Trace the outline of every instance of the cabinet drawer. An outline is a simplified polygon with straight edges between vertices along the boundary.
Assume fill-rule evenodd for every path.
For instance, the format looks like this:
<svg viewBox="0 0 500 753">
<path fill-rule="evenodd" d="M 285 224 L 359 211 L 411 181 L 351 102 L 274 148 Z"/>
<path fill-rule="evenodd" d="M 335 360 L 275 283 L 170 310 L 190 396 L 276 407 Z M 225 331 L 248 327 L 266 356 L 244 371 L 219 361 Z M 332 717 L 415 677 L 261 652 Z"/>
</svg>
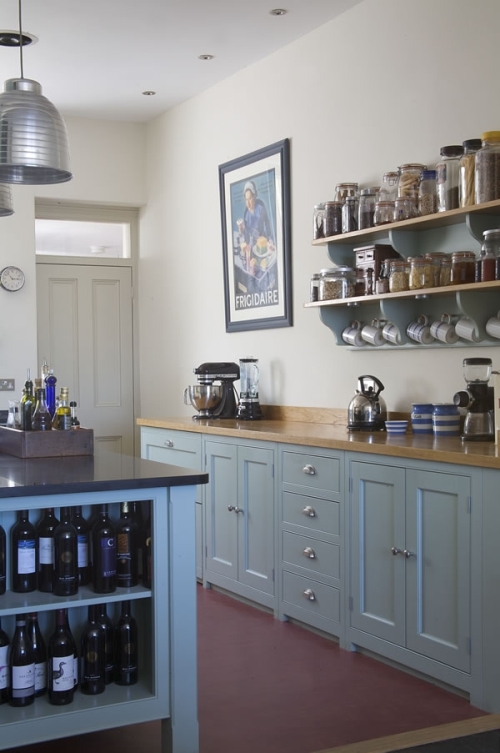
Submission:
<svg viewBox="0 0 500 753">
<path fill-rule="evenodd" d="M 340 578 L 340 547 L 337 545 L 289 532 L 284 530 L 283 535 L 283 551 L 282 555 L 283 563 L 305 568 L 317 574 L 335 578 Z"/>
<path fill-rule="evenodd" d="M 147 459 L 177 465 L 195 470 L 201 469 L 201 434 L 156 428 L 141 428 L 141 455 Z"/>
<path fill-rule="evenodd" d="M 291 484 L 309 489 L 313 489 L 319 492 L 340 493 L 340 458 L 313 453 L 297 453 L 289 451 L 284 451 L 282 457 L 282 479 L 284 483 Z"/>
<path fill-rule="evenodd" d="M 282 584 L 283 602 L 293 605 L 308 612 L 336 622 L 340 622 L 340 593 L 337 589 L 305 577 L 294 574 L 283 570 L 282 577 Z M 283 613 L 287 614 L 286 606 Z"/>
<path fill-rule="evenodd" d="M 340 535 L 340 506 L 337 502 L 284 491 L 282 497 L 282 519 L 284 523 L 305 527 L 312 532 L 321 532 L 334 535 Z"/>
</svg>

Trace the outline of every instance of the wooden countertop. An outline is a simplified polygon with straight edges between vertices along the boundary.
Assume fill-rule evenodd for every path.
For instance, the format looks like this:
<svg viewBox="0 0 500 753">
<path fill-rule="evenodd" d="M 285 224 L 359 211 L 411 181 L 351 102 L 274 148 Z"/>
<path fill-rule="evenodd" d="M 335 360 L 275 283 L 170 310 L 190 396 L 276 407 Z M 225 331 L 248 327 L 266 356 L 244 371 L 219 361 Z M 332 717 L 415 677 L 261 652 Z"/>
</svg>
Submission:
<svg viewBox="0 0 500 753">
<path fill-rule="evenodd" d="M 360 452 L 403 458 L 450 463 L 487 468 L 500 469 L 500 456 L 499 447 L 492 442 L 462 442 L 459 437 L 438 438 L 431 435 L 414 435 L 410 433 L 400 436 L 391 436 L 384 432 L 367 433 L 363 432 L 348 432 L 344 423 L 320 423 L 304 420 L 277 419 L 256 421 L 240 421 L 233 419 L 222 419 L 194 420 L 189 417 L 160 419 L 138 418 L 137 425 L 142 426 L 184 431 L 219 436 L 228 436 L 244 439 L 269 441 Z"/>
</svg>

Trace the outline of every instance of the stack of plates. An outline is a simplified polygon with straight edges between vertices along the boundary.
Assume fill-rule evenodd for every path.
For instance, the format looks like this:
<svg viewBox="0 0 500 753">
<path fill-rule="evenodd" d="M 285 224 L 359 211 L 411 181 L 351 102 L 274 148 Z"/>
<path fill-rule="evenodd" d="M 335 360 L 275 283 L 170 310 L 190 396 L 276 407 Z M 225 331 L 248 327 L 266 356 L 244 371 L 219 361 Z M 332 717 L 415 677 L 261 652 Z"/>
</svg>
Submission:
<svg viewBox="0 0 500 753">
<path fill-rule="evenodd" d="M 385 423 L 386 430 L 388 434 L 405 434 L 407 430 L 408 422 L 407 420 L 386 420 Z"/>
</svg>

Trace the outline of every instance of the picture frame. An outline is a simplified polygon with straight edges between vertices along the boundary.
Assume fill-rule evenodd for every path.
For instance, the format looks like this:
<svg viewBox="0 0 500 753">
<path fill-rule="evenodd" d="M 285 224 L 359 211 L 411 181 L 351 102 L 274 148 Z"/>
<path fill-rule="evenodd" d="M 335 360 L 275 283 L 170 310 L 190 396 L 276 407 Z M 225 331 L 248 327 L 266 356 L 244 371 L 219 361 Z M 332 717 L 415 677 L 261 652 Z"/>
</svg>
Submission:
<svg viewBox="0 0 500 753">
<path fill-rule="evenodd" d="M 291 231 L 290 208 L 290 158 L 289 139 L 285 139 L 219 166 L 219 180 L 222 234 L 224 291 L 226 332 L 233 332 L 292 326 Z"/>
</svg>

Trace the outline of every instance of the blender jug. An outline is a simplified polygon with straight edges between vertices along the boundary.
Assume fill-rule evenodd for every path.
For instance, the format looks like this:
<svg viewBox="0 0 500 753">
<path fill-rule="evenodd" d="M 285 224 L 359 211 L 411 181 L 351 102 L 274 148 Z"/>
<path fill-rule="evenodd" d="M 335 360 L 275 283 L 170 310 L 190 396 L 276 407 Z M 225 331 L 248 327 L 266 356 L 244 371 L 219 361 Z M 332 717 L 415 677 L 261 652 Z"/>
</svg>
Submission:
<svg viewBox="0 0 500 753">
<path fill-rule="evenodd" d="M 240 397 L 237 415 L 237 418 L 248 420 L 263 419 L 262 411 L 259 402 L 259 395 L 258 391 L 259 381 L 259 374 L 258 359 L 251 357 L 239 359 L 240 373 Z"/>
</svg>

